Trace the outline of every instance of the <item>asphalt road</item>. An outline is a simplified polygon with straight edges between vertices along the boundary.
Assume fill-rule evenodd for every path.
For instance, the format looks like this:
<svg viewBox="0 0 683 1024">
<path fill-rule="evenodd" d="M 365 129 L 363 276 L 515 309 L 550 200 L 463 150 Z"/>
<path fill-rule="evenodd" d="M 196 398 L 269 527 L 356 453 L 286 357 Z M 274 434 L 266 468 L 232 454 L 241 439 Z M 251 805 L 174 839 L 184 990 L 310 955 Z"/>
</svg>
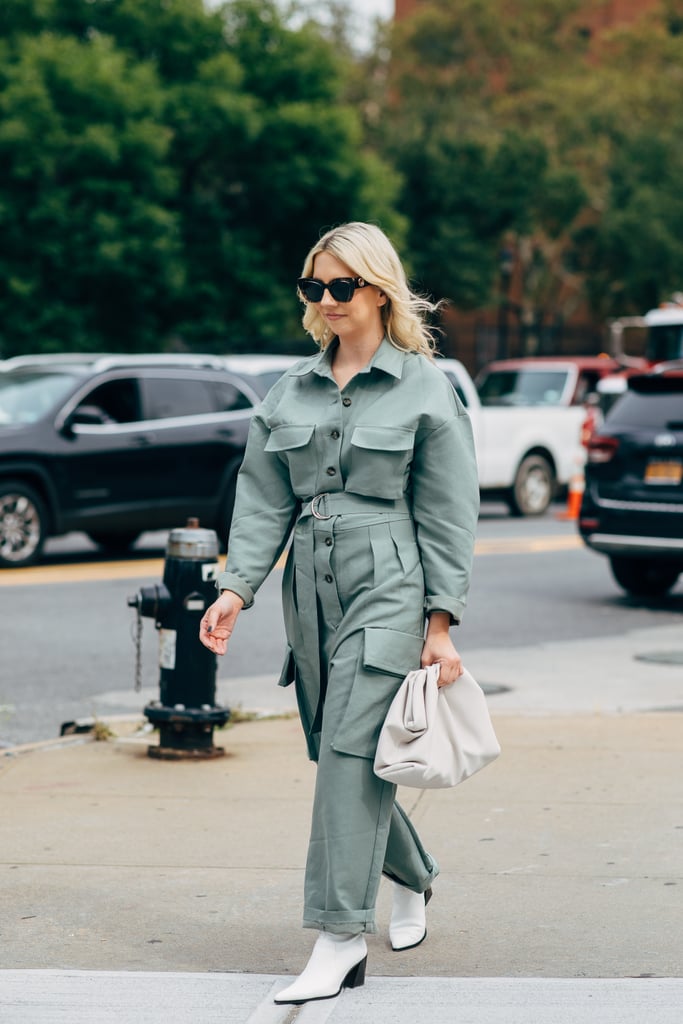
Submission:
<svg viewBox="0 0 683 1024">
<path fill-rule="evenodd" d="M 3 625 L 0 682 L 0 742 L 8 746 L 58 736 L 62 722 L 85 717 L 137 712 L 158 695 L 157 670 L 158 639 L 152 621 L 145 620 L 142 648 L 142 692 L 134 691 L 135 650 L 133 640 L 135 616 L 126 599 L 142 585 L 161 580 L 165 534 L 146 534 L 130 558 L 105 563 L 86 538 L 74 534 L 49 544 L 44 565 L 32 570 L 0 572 L 0 609 Z M 625 595 L 612 580 L 606 560 L 582 548 L 574 524 L 557 519 L 557 510 L 539 519 L 515 520 L 501 506 L 485 505 L 480 519 L 473 581 L 467 613 L 454 638 L 460 651 L 529 646 L 540 641 L 576 643 L 624 635 L 633 631 L 682 624 L 683 583 L 666 599 L 640 602 Z M 293 695 L 272 685 L 282 659 L 284 636 L 279 598 L 280 574 L 277 570 L 263 587 L 252 610 L 242 615 L 228 656 L 219 663 L 219 700 L 275 709 L 292 707 Z M 482 682 L 505 685 L 504 668 L 497 679 Z"/>
</svg>

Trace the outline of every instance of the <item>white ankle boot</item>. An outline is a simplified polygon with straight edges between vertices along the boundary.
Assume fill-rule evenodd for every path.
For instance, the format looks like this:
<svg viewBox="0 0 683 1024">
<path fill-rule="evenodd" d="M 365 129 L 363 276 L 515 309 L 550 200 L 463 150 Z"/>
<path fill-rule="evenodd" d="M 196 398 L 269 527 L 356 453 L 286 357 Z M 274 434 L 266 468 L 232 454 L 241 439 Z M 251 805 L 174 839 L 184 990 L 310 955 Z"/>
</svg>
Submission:
<svg viewBox="0 0 683 1024">
<path fill-rule="evenodd" d="M 307 966 L 295 982 L 276 996 L 274 1002 L 278 1004 L 286 1003 L 299 1004 L 309 1001 L 331 998 L 339 994 L 343 987 L 359 987 L 364 984 L 367 955 L 367 947 L 363 934 L 353 935 L 321 932 L 315 944 Z"/>
<path fill-rule="evenodd" d="M 410 949 L 420 944 L 426 937 L 426 905 L 431 897 L 432 890 L 428 889 L 423 893 L 416 893 L 406 887 L 393 882 L 393 902 L 389 933 L 392 947 L 395 951 Z"/>
</svg>

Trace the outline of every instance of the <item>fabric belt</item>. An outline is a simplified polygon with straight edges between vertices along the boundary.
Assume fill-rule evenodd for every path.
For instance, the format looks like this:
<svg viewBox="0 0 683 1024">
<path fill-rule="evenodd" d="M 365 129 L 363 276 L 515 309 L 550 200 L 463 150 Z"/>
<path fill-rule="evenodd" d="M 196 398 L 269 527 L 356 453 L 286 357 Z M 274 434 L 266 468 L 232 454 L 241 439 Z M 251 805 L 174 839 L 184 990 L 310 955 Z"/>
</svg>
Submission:
<svg viewBox="0 0 683 1024">
<path fill-rule="evenodd" d="M 328 520 L 338 515 L 355 514 L 370 514 L 398 512 L 409 513 L 411 508 L 404 497 L 397 499 L 380 499 L 376 497 L 359 495 L 347 492 L 324 492 L 303 501 L 299 519 L 304 519 L 311 517 L 320 520 Z"/>
</svg>

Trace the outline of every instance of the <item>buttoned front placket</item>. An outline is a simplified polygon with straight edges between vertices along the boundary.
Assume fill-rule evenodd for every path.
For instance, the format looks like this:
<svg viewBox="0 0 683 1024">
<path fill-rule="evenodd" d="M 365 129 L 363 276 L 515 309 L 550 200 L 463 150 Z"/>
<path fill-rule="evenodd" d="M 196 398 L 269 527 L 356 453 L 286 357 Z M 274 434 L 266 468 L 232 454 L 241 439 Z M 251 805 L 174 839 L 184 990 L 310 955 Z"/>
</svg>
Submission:
<svg viewBox="0 0 683 1024">
<path fill-rule="evenodd" d="M 322 472 L 319 477 L 322 493 L 342 491 L 346 488 L 342 469 L 346 463 L 350 441 L 362 403 L 363 385 L 372 369 L 368 366 L 352 379 L 340 390 L 333 376 L 330 358 L 323 358 L 314 372 L 321 379 L 320 384 L 330 390 L 334 396 L 327 407 L 329 413 L 322 422 L 318 422 L 318 450 Z M 335 530 L 336 516 L 329 519 L 314 519 L 312 526 L 314 541 L 314 565 L 318 605 L 326 624 L 335 628 L 341 623 L 344 612 L 340 601 L 334 564 Z M 321 498 L 318 511 L 325 515 L 325 501 Z M 329 481 L 329 486 L 325 487 L 325 481 Z"/>
<path fill-rule="evenodd" d="M 343 610 L 339 597 L 333 559 L 335 541 L 334 532 L 335 517 L 314 519 L 313 523 L 314 539 L 314 565 L 319 605 L 325 621 L 334 628 L 342 621 Z M 341 450 L 344 437 L 344 411 L 352 401 L 343 397 L 330 373 L 324 373 L 326 385 L 336 393 L 329 419 L 319 426 L 322 436 L 319 440 L 325 477 L 329 480 L 329 492 L 336 492 L 344 489 L 341 465 Z M 319 514 L 326 516 L 325 502 L 323 497 L 319 504 Z"/>
</svg>

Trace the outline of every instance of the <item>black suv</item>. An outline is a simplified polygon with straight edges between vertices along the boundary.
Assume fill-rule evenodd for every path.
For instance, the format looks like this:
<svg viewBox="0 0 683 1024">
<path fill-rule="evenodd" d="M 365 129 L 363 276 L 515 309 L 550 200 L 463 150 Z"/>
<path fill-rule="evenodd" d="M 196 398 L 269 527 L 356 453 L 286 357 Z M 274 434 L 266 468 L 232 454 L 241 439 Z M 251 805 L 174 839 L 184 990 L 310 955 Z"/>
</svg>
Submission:
<svg viewBox="0 0 683 1024">
<path fill-rule="evenodd" d="M 29 565 L 38 559 L 46 537 L 82 529 L 106 549 L 125 549 L 144 531 L 183 525 L 187 516 L 198 516 L 203 526 L 215 529 L 224 542 L 234 499 L 235 478 L 243 456 L 250 418 L 261 397 L 256 383 L 228 371 L 218 356 L 70 356 L 20 357 L 0 363 L 0 567 Z"/>
<path fill-rule="evenodd" d="M 683 363 L 664 365 L 651 373 L 630 377 L 628 390 L 613 406 L 599 430 L 589 442 L 586 472 L 586 485 L 579 521 L 580 534 L 588 546 L 608 556 L 615 579 L 628 592 L 642 596 L 662 595 L 673 587 L 683 570 Z"/>
</svg>

